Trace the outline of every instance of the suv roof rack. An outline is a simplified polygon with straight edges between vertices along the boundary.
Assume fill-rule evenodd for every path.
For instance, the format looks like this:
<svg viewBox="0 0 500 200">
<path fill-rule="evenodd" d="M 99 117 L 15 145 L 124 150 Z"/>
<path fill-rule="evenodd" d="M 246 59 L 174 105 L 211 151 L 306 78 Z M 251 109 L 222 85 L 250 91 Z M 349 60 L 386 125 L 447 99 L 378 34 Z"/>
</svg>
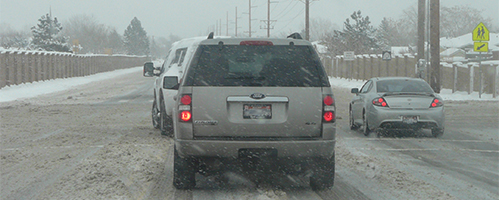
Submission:
<svg viewBox="0 0 500 200">
<path fill-rule="evenodd" d="M 214 32 L 210 32 L 210 33 L 207 38 L 208 39 L 213 39 L 214 37 Z"/>
<path fill-rule="evenodd" d="M 287 36 L 287 38 L 298 39 L 303 39 L 299 33 L 295 32 L 295 33 L 290 34 L 292 35 Z"/>
</svg>

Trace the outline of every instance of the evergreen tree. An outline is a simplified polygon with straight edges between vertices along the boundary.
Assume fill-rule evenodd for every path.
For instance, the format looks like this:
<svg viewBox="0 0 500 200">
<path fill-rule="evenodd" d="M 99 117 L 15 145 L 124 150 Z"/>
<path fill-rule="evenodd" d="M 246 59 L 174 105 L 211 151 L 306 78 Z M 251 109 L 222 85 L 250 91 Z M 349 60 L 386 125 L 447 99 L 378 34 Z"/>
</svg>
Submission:
<svg viewBox="0 0 500 200">
<path fill-rule="evenodd" d="M 141 23 L 136 17 L 134 17 L 124 33 L 124 44 L 128 54 L 135 55 L 149 55 L 149 39 L 148 39 L 146 31 L 142 28 Z"/>
<path fill-rule="evenodd" d="M 108 36 L 109 48 L 112 48 L 114 53 L 125 53 L 124 48 L 122 37 L 116 30 L 117 29 L 112 29 L 112 30 Z"/>
<path fill-rule="evenodd" d="M 378 48 L 378 47 L 375 35 L 375 29 L 369 24 L 371 23 L 368 16 L 362 18 L 361 11 L 357 11 L 352 13 L 351 18 L 355 23 L 351 24 L 349 18 L 346 19 L 346 22 L 344 22 L 345 27 L 344 32 L 349 44 L 354 51 L 359 54 L 364 53 L 368 53 L 371 49 Z"/>
<path fill-rule="evenodd" d="M 52 19 L 52 18 L 48 13 L 39 19 L 39 23 L 31 28 L 33 36 L 33 39 L 31 44 L 33 48 L 38 48 L 49 51 L 56 51 L 69 52 L 70 48 L 66 41 L 68 40 L 64 37 L 57 34 L 63 29 L 61 25 L 56 18 Z"/>
<path fill-rule="evenodd" d="M 346 51 L 354 51 L 356 54 L 371 53 L 375 50 L 379 50 L 379 47 L 376 36 L 376 29 L 371 26 L 370 23 L 369 17 L 362 17 L 361 10 L 357 12 L 353 12 L 350 19 L 348 17 L 344 23 L 344 29 L 341 31 L 335 30 L 326 40 L 327 45 L 334 55 L 342 55 Z M 352 24 L 350 21 L 351 18 L 354 22 Z"/>
<path fill-rule="evenodd" d="M 393 29 L 396 28 L 392 26 L 391 23 L 390 19 L 388 19 L 384 17 L 376 32 L 377 44 L 378 45 L 383 49 L 389 49 L 391 45 L 392 47 L 391 40 L 395 35 L 393 34 L 395 30 Z"/>
</svg>

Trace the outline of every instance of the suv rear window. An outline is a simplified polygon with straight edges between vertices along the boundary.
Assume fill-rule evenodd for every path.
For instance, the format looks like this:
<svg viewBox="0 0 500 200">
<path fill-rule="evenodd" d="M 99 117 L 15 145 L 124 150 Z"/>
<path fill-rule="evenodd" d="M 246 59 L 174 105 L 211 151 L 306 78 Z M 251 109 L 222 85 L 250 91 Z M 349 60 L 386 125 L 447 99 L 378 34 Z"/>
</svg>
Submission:
<svg viewBox="0 0 500 200">
<path fill-rule="evenodd" d="M 286 46 L 282 45 L 278 46 L 238 45 L 201 45 L 196 54 L 186 76 L 186 81 L 184 84 L 188 86 L 255 86 L 306 87 L 329 87 L 328 79 L 316 53 L 312 47 L 306 46 Z"/>
</svg>

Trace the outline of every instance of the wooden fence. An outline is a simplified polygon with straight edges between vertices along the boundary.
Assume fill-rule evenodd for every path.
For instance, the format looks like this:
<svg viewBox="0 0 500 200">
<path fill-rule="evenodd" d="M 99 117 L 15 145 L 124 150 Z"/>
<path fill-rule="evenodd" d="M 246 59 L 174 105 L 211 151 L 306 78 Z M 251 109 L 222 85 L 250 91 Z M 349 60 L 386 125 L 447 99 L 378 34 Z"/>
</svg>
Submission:
<svg viewBox="0 0 500 200">
<path fill-rule="evenodd" d="M 367 80 L 373 77 L 393 77 L 398 76 L 403 77 L 416 77 L 416 66 L 417 60 L 414 56 L 408 55 L 396 55 L 389 61 L 383 60 L 381 54 L 376 55 L 356 55 L 354 61 L 347 61 L 341 56 L 331 57 L 333 56 L 322 55 L 321 59 L 326 70 L 329 76 L 348 79 Z M 441 82 L 442 88 L 452 89 L 453 92 L 458 91 L 465 91 L 469 93 L 476 92 L 493 94 L 494 97 L 498 96 L 499 85 L 498 80 L 498 62 L 493 62 L 490 61 L 481 63 L 481 67 L 477 62 L 465 63 L 455 63 L 451 64 L 442 62 L 440 67 L 441 73 Z"/>
<path fill-rule="evenodd" d="M 142 66 L 144 62 L 151 59 L 148 57 L 143 57 L 120 55 L 77 55 L 69 53 L 30 51 L 13 51 L 5 50 L 0 52 L 0 88 L 7 86 L 53 79 L 85 76 L 103 72 L 139 66 Z"/>
</svg>

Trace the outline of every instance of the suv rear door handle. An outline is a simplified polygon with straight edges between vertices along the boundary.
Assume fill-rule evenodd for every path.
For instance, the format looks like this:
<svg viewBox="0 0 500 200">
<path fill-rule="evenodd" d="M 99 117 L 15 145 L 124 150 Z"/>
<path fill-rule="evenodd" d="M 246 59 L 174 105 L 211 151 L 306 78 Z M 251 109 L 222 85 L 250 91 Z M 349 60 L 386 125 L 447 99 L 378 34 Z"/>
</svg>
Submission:
<svg viewBox="0 0 500 200">
<path fill-rule="evenodd" d="M 173 100 L 176 101 L 177 100 L 177 96 L 173 96 Z"/>
</svg>

